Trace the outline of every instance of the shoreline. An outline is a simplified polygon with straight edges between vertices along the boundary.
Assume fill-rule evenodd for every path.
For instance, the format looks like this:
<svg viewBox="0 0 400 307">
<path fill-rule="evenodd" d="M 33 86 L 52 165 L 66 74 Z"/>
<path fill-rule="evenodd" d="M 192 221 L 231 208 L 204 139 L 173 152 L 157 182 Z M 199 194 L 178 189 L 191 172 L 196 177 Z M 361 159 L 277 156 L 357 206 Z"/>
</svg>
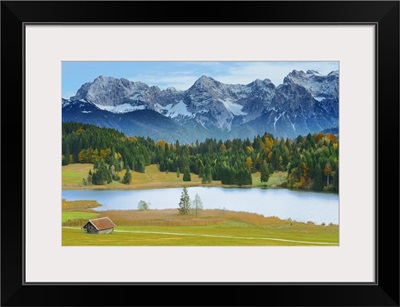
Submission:
<svg viewBox="0 0 400 307">
<path fill-rule="evenodd" d="M 194 187 L 201 187 L 210 188 L 217 187 L 227 189 L 269 189 L 274 190 L 279 189 L 283 189 L 291 191 L 302 192 L 310 192 L 328 194 L 339 194 L 338 192 L 328 191 L 318 191 L 299 189 L 294 189 L 273 185 L 266 186 L 246 185 L 241 186 L 235 185 L 211 184 L 186 183 L 182 184 L 173 184 L 169 183 L 164 185 L 152 185 L 148 184 L 144 185 L 124 185 L 120 184 L 112 185 L 93 185 L 89 186 L 71 185 L 62 185 L 62 190 L 94 190 L 125 191 L 146 190 L 169 189 L 173 188 Z"/>
<path fill-rule="evenodd" d="M 201 209 L 202 213 L 202 216 L 196 217 L 192 213 L 186 216 L 186 218 L 193 219 L 204 219 L 204 213 L 206 213 L 205 216 L 207 219 L 210 212 L 220 212 L 218 216 L 223 216 L 231 214 L 244 215 L 253 216 L 257 216 L 261 217 L 265 219 L 275 219 L 283 222 L 292 223 L 292 222 L 304 224 L 312 224 L 316 226 L 335 226 L 339 227 L 339 224 L 332 223 L 319 223 L 312 221 L 300 221 L 292 218 L 284 219 L 274 215 L 270 216 L 265 216 L 261 214 L 253 212 L 245 211 L 238 211 L 229 209 L 213 208 L 207 209 Z M 132 213 L 137 214 L 149 216 L 155 214 L 175 212 L 179 209 L 176 208 L 150 209 L 143 211 L 136 209 L 111 209 L 103 210 L 99 209 L 104 205 L 95 200 L 96 204 L 84 209 L 90 212 L 100 214 L 100 216 L 107 215 L 107 213 L 113 213 L 117 212 L 120 214 L 126 214 L 131 215 Z M 80 202 L 86 202 L 89 200 L 81 200 L 69 201 L 71 200 L 63 200 L 67 203 Z M 63 212 L 67 212 L 72 210 L 62 210 Z M 79 209 L 75 209 L 74 211 L 79 211 Z"/>
<path fill-rule="evenodd" d="M 181 177 L 178 177 L 173 173 L 160 172 L 157 165 L 153 164 L 146 167 L 145 173 L 133 172 L 131 183 L 130 185 L 124 184 L 118 181 L 113 181 L 109 184 L 103 185 L 83 185 L 82 180 L 93 167 L 93 164 L 72 164 L 67 166 L 62 166 L 62 190 L 111 190 L 122 191 L 164 189 L 190 187 L 218 187 L 226 189 L 286 189 L 291 191 L 325 193 L 339 194 L 335 191 L 315 191 L 310 188 L 310 184 L 303 189 L 287 187 L 287 172 L 278 171 L 271 174 L 268 182 L 263 184 L 260 180 L 260 172 L 252 173 L 252 185 L 234 185 L 222 184 L 220 180 L 214 180 L 209 183 L 203 183 L 197 174 L 191 173 L 191 181 L 183 181 Z M 121 171 L 118 175 L 122 177 L 125 173 Z"/>
<path fill-rule="evenodd" d="M 276 185 L 263 186 L 251 185 L 241 185 L 243 186 L 235 185 L 229 185 L 218 183 L 208 183 L 204 184 L 196 182 L 182 182 L 176 183 L 164 182 L 159 182 L 156 184 L 136 184 L 130 185 L 120 184 L 98 185 L 82 186 L 84 185 L 62 185 L 62 190 L 139 190 L 162 189 L 174 188 L 193 187 L 210 187 L 233 188 L 242 188 L 246 189 L 257 188 L 263 188 L 261 189 L 269 188 L 274 189 L 279 188 L 283 188 Z"/>
</svg>

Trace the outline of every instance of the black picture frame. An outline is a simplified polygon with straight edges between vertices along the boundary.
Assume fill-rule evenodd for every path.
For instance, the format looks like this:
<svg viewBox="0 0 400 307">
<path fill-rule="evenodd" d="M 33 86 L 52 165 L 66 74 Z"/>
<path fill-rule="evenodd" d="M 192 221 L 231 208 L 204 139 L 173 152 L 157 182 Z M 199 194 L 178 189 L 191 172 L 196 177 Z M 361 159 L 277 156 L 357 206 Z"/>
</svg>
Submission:
<svg viewBox="0 0 400 307">
<path fill-rule="evenodd" d="M 60 1 L 2 1 L 1 7 L 1 196 L 1 306 L 122 306 L 129 305 L 158 306 L 212 306 L 361 306 L 399 306 L 399 90 L 399 1 L 350 1 L 344 2 L 318 1 L 196 2 L 72 1 L 68 2 Z M 61 24 L 77 23 L 82 24 L 115 23 L 202 24 L 206 23 L 221 24 L 373 24 L 376 30 L 376 166 L 376 283 L 371 283 L 225 283 L 186 283 L 110 284 L 106 282 L 94 284 L 27 284 L 24 280 L 24 190 L 25 186 L 24 167 L 24 27 L 26 23 Z"/>
</svg>

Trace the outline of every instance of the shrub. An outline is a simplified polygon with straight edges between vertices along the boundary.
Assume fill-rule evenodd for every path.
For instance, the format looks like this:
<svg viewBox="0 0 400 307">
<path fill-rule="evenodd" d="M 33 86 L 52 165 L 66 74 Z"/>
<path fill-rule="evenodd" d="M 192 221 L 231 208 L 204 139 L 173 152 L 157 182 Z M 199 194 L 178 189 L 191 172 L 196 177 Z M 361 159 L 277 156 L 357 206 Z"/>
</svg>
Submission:
<svg viewBox="0 0 400 307">
<path fill-rule="evenodd" d="M 328 192 L 334 192 L 335 190 L 335 186 L 333 185 L 329 185 L 331 186 L 325 186 L 323 187 L 323 191 Z"/>
<path fill-rule="evenodd" d="M 143 200 L 141 200 L 138 204 L 138 210 L 141 211 L 145 211 L 149 209 L 150 205 L 151 204 Z"/>
<path fill-rule="evenodd" d="M 288 184 L 286 180 L 284 183 L 283 181 L 280 185 L 280 187 L 284 188 L 288 187 Z"/>
</svg>

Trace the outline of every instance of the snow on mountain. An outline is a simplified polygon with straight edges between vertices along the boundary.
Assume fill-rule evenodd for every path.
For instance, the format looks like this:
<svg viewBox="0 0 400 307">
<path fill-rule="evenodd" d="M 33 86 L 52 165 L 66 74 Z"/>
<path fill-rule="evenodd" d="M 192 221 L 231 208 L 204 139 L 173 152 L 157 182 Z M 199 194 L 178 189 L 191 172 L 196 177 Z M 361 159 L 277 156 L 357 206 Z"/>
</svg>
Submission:
<svg viewBox="0 0 400 307">
<path fill-rule="evenodd" d="M 258 79 L 246 85 L 236 84 L 224 84 L 208 76 L 201 76 L 187 91 L 179 91 L 171 87 L 163 90 L 156 86 L 149 86 L 145 83 L 101 76 L 90 82 L 83 84 L 76 94 L 68 100 L 62 98 L 63 116 L 65 111 L 65 118 L 74 118 L 69 112 L 75 112 L 77 108 L 84 112 L 77 119 L 84 115 L 94 117 L 99 113 L 94 110 L 106 111 L 115 114 L 127 114 L 147 110 L 163 116 L 169 120 L 183 127 L 188 127 L 187 131 L 190 135 L 191 127 L 202 131 L 212 137 L 244 136 L 249 133 L 256 134 L 270 132 L 277 136 L 295 136 L 319 131 L 338 126 L 339 105 L 338 96 L 339 78 L 338 71 L 333 71 L 327 75 L 311 70 L 305 72 L 293 70 L 284 79 L 282 84 L 276 87 L 269 79 L 262 80 Z M 119 126 L 115 118 L 112 127 Z M 107 116 L 102 113 L 102 123 Z"/>
<path fill-rule="evenodd" d="M 133 102 L 138 99 L 131 99 L 128 97 L 140 97 L 144 91 L 148 90 L 149 86 L 141 82 L 132 82 L 124 78 L 119 79 L 111 77 L 100 76 L 93 81 L 94 82 L 85 83 L 70 100 L 75 101 L 84 99 L 97 105 L 112 106 L 123 104 L 130 100 Z"/>
<path fill-rule="evenodd" d="M 168 110 L 167 116 L 173 118 L 174 118 L 180 115 L 183 116 L 187 116 L 192 117 L 193 115 L 192 113 L 187 110 L 187 106 L 182 100 L 175 105 L 173 105 L 171 104 L 166 106 L 165 109 Z"/>
<path fill-rule="evenodd" d="M 62 106 L 63 108 L 71 104 L 71 102 L 69 100 L 62 98 Z"/>
<path fill-rule="evenodd" d="M 239 115 L 246 115 L 247 113 L 242 112 L 243 106 L 233 102 L 232 99 L 228 98 L 224 100 L 220 99 L 218 100 L 222 102 L 226 109 L 234 115 L 238 116 Z"/>
<path fill-rule="evenodd" d="M 325 76 L 313 70 L 309 70 L 306 72 L 293 70 L 284 80 L 284 82 L 288 83 L 292 82 L 296 84 L 300 85 L 307 89 L 314 97 L 318 97 L 320 99 L 324 97 L 329 98 L 338 96 L 338 71 L 333 71 Z"/>
<path fill-rule="evenodd" d="M 126 103 L 119 105 L 115 106 L 97 105 L 97 106 L 99 109 L 108 111 L 114 113 L 126 113 L 135 111 L 139 110 L 143 110 L 147 108 L 146 107 L 145 105 L 134 106 L 128 103 Z"/>
</svg>

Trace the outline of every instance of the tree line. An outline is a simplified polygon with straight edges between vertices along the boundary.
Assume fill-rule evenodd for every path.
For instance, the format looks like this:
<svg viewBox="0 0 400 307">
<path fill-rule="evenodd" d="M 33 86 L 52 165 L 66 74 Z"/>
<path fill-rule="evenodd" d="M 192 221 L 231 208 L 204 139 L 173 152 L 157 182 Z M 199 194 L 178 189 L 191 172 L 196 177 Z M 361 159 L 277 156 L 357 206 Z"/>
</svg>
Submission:
<svg viewBox="0 0 400 307">
<path fill-rule="evenodd" d="M 215 180 L 228 185 L 252 185 L 252 173 L 261 172 L 260 178 L 262 182 L 267 182 L 270 175 L 276 171 L 287 172 L 287 180 L 285 185 L 290 188 L 303 189 L 319 191 L 338 191 L 339 183 L 339 170 L 338 166 L 339 146 L 339 140 L 335 135 L 322 133 L 310 134 L 293 139 L 285 138 L 274 138 L 272 134 L 267 133 L 256 136 L 252 139 L 232 139 L 224 141 L 211 138 L 201 142 L 197 141 L 191 144 L 169 143 L 163 140 L 154 141 L 150 138 L 138 137 L 128 137 L 116 130 L 108 128 L 101 128 L 93 125 L 71 122 L 62 124 L 62 165 L 73 163 L 93 163 L 96 173 L 109 173 L 98 177 L 103 177 L 95 182 L 107 182 L 111 180 L 121 180 L 126 183 L 130 183 L 130 178 L 118 178 L 117 173 L 126 168 L 127 177 L 132 176 L 130 171 L 144 172 L 147 165 L 157 164 L 161 172 L 175 172 L 184 174 L 183 179 L 187 181 L 191 180 L 190 173 L 196 174 L 201 178 L 203 183 L 209 183 Z M 91 184 L 98 184 L 93 181 L 93 173 Z"/>
<path fill-rule="evenodd" d="M 178 205 L 178 212 L 183 215 L 193 214 L 197 217 L 199 216 L 202 209 L 203 209 L 203 205 L 202 201 L 200 197 L 196 192 L 196 194 L 193 200 L 191 200 L 186 187 L 183 187 L 183 191 L 182 191 Z M 149 210 L 151 205 L 150 202 L 147 202 L 143 200 L 140 200 L 137 207 L 139 211 L 144 211 Z"/>
</svg>

